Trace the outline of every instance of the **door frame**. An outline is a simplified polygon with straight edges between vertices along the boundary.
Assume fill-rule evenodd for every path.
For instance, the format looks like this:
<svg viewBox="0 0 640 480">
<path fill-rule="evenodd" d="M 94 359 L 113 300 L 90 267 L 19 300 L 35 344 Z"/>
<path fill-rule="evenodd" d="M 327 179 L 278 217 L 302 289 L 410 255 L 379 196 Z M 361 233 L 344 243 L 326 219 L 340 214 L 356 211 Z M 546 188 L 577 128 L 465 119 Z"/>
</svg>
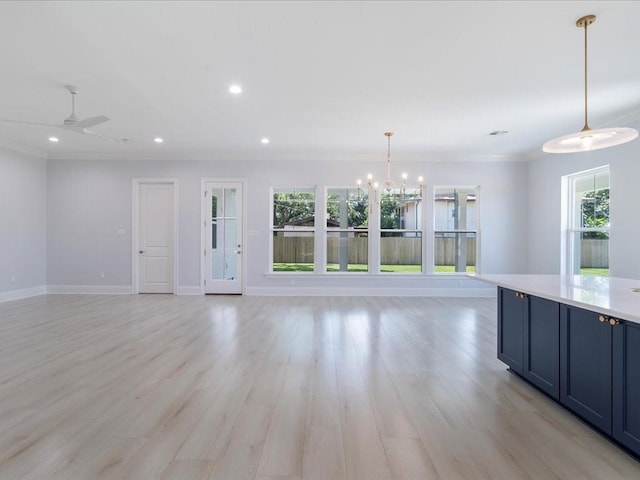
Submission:
<svg viewBox="0 0 640 480">
<path fill-rule="evenodd" d="M 132 180 L 132 218 L 131 241 L 132 287 L 132 294 L 139 294 L 138 278 L 139 274 L 139 256 L 137 255 L 139 236 L 138 232 L 140 224 L 140 216 L 139 212 L 140 204 L 140 189 L 141 185 L 150 184 L 169 184 L 173 185 L 173 277 L 173 295 L 177 295 L 178 287 L 178 183 L 178 179 L 173 177 L 164 178 L 162 177 L 134 177 Z"/>
<path fill-rule="evenodd" d="M 244 295 L 246 288 L 246 271 L 247 267 L 246 256 L 247 235 L 246 224 L 247 186 L 247 178 L 229 178 L 203 177 L 201 180 L 201 190 L 200 194 L 201 208 L 201 220 L 200 224 L 201 228 L 200 269 L 200 289 L 201 295 L 206 295 L 206 290 L 205 286 L 206 264 L 207 258 L 204 253 L 207 248 L 206 235 L 206 223 L 210 218 L 210 209 L 205 196 L 206 188 L 206 184 L 210 182 L 219 182 L 223 183 L 230 182 L 240 183 L 242 187 L 242 211 L 240 212 L 242 217 L 241 225 L 242 233 L 242 261 L 241 272 L 242 278 L 240 283 L 241 289 L 240 295 Z"/>
</svg>

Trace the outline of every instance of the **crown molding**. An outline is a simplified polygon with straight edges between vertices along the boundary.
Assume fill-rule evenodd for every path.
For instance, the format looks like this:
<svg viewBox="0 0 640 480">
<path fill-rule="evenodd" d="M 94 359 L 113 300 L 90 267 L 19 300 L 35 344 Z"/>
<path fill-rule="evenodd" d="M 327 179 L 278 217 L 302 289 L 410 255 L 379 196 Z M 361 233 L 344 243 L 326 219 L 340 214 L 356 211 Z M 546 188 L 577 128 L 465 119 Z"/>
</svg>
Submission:
<svg viewBox="0 0 640 480">
<path fill-rule="evenodd" d="M 284 152 L 272 151 L 267 153 L 263 152 L 247 151 L 223 152 L 219 151 L 199 152 L 173 151 L 161 152 L 76 152 L 70 153 L 56 152 L 48 155 L 48 160 L 123 161 L 206 161 L 210 162 L 223 161 L 293 161 L 310 162 L 314 161 L 331 162 L 375 162 L 380 160 L 380 155 L 357 153 L 341 153 L 337 154 L 326 152 L 317 153 L 309 152 Z M 398 155 L 394 162 L 399 163 L 468 162 L 516 162 L 529 160 L 527 154 L 473 154 L 461 152 L 434 153 L 424 152 L 407 152 Z"/>
<path fill-rule="evenodd" d="M 44 151 L 30 147 L 28 147 L 12 141 L 4 139 L 0 139 L 0 148 L 1 148 L 17 153 L 25 154 L 43 159 L 48 159 L 48 154 Z"/>
</svg>

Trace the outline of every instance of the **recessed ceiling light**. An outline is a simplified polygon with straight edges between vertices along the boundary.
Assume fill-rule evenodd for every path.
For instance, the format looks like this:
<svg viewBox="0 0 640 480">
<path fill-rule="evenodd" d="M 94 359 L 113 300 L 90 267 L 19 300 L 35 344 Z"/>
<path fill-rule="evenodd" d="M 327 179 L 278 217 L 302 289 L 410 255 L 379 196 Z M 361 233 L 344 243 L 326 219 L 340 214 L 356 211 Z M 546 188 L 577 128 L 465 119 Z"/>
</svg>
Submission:
<svg viewBox="0 0 640 480">
<path fill-rule="evenodd" d="M 49 141 L 53 143 L 55 143 L 59 142 L 59 138 L 52 136 L 48 138 Z"/>
<path fill-rule="evenodd" d="M 229 92 L 236 95 L 242 93 L 242 88 L 240 85 L 234 84 L 229 87 Z"/>
<path fill-rule="evenodd" d="M 261 143 L 265 144 L 269 144 L 270 140 L 268 138 L 264 137 L 261 139 Z"/>
<path fill-rule="evenodd" d="M 154 142 L 157 143 L 163 143 L 164 140 L 162 138 L 158 137 L 156 137 L 155 139 L 154 137 Z"/>
</svg>

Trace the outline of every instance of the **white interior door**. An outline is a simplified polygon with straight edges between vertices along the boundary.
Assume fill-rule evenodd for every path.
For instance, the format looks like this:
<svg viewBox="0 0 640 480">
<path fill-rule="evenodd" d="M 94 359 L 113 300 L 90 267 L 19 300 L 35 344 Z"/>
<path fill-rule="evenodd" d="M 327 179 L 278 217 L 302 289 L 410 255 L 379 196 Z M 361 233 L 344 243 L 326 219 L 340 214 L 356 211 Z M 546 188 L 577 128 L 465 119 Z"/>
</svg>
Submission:
<svg viewBox="0 0 640 480">
<path fill-rule="evenodd" d="M 224 182 L 212 181 L 205 182 L 204 209 L 205 246 L 204 251 L 205 293 L 212 294 L 242 294 L 243 251 L 242 247 L 243 231 L 243 186 L 241 182 Z"/>
<path fill-rule="evenodd" d="M 138 191 L 138 246 L 137 251 L 138 265 L 137 272 L 139 293 L 174 293 L 174 183 L 140 183 Z"/>
</svg>

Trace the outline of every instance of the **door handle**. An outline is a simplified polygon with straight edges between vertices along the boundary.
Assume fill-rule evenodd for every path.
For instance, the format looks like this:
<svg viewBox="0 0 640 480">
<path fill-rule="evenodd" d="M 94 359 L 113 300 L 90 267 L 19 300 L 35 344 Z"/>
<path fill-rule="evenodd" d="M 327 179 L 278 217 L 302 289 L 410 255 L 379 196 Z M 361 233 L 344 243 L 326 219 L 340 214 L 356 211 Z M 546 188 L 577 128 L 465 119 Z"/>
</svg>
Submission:
<svg viewBox="0 0 640 480">
<path fill-rule="evenodd" d="M 146 251 L 143 250 L 139 250 L 139 254 L 142 254 Z"/>
</svg>

